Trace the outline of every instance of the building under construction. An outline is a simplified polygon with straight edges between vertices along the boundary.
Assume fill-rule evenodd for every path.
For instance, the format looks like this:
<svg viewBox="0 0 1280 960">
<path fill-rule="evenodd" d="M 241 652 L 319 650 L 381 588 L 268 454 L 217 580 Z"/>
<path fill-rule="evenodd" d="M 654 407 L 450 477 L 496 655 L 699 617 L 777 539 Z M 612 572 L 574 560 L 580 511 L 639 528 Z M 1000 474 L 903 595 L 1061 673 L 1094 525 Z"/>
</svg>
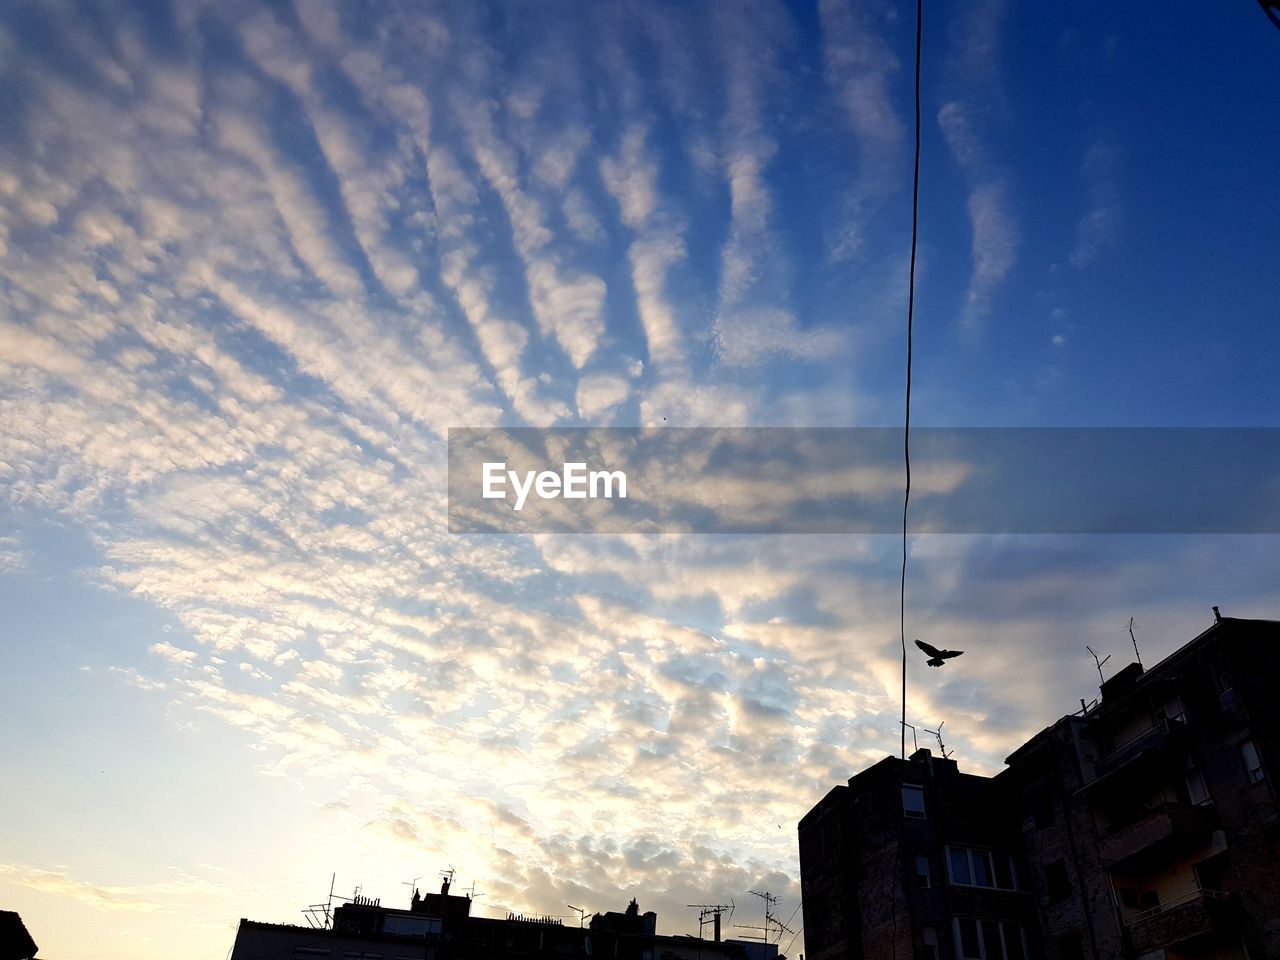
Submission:
<svg viewBox="0 0 1280 960">
<path fill-rule="evenodd" d="M 1151 669 L 1134 662 L 1102 683 L 1100 699 L 1049 726 L 1015 751 L 994 778 L 961 773 L 954 761 L 920 749 L 908 759 L 886 758 L 828 793 L 799 823 L 799 837 L 806 952 L 811 960 L 1226 960 L 1280 958 L 1280 808 L 1271 774 L 1280 768 L 1280 622 L 1218 618 L 1210 628 Z"/>
</svg>

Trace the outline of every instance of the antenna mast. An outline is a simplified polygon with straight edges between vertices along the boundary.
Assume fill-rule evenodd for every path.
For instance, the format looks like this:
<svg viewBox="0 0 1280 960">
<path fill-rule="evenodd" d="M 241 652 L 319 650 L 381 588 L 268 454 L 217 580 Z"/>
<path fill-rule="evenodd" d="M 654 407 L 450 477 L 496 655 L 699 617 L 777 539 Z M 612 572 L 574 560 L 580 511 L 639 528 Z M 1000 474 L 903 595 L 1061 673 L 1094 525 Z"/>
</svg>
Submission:
<svg viewBox="0 0 1280 960">
<path fill-rule="evenodd" d="M 917 728 L 913 725 L 903 721 L 903 739 L 905 744 L 905 729 L 911 729 L 913 740 L 913 752 L 919 750 L 917 735 Z M 904 759 L 905 757 L 905 749 L 904 751 Z"/>
<path fill-rule="evenodd" d="M 1105 682 L 1102 669 L 1103 665 L 1111 659 L 1110 653 L 1105 657 L 1100 659 L 1098 653 L 1093 650 L 1091 646 L 1086 645 L 1086 648 L 1095 660 L 1096 667 L 1100 678 L 1100 684 Z"/>
<path fill-rule="evenodd" d="M 950 759 L 951 753 L 948 752 L 944 744 L 941 732 L 946 720 L 940 722 L 936 730 L 930 730 L 926 728 L 924 732 L 928 733 L 934 736 L 938 743 L 940 753 L 944 759 Z"/>
<path fill-rule="evenodd" d="M 1139 665 L 1142 665 L 1142 661 L 1137 642 L 1134 633 L 1135 622 L 1133 617 L 1131 617 L 1129 623 L 1128 632 L 1135 652 L 1135 656 Z"/>
<path fill-rule="evenodd" d="M 760 939 L 766 943 L 771 942 L 770 938 L 776 929 L 779 941 L 783 933 L 796 933 L 775 916 L 772 911 L 773 906 L 779 902 L 780 898 L 767 891 L 760 892 L 752 890 L 751 894 L 760 898 L 764 901 L 765 921 L 764 925 L 736 924 L 738 928 L 762 931 L 757 935 L 746 935 L 750 939 Z"/>
<path fill-rule="evenodd" d="M 721 915 L 727 910 L 731 916 L 735 908 L 732 902 L 728 905 L 720 904 L 688 904 L 687 907 L 700 909 L 699 922 L 699 939 L 704 939 L 705 926 L 710 922 L 713 926 L 714 942 L 721 942 Z"/>
<path fill-rule="evenodd" d="M 331 877 L 331 883 L 328 896 L 325 902 L 310 905 L 302 910 L 310 926 L 319 929 L 329 929 L 331 925 L 331 909 L 336 879 L 336 872 Z"/>
</svg>

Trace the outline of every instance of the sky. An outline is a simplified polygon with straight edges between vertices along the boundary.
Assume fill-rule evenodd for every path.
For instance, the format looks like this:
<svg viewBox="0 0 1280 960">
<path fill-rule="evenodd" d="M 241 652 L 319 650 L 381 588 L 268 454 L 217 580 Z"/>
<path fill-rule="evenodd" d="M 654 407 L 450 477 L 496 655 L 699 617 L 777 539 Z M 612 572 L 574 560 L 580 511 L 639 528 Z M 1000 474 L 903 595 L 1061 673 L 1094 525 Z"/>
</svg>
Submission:
<svg viewBox="0 0 1280 960">
<path fill-rule="evenodd" d="M 6 3 L 0 18 L 0 711 L 0 908 L 15 909 L 54 960 L 227 956 L 239 917 L 295 923 L 330 887 L 399 902 L 452 866 L 484 915 L 621 910 L 633 895 L 672 934 L 697 929 L 689 903 L 737 902 L 735 922 L 759 923 L 749 890 L 769 889 L 801 932 L 795 823 L 832 786 L 898 748 L 898 549 L 893 535 L 473 535 L 448 532 L 445 440 L 449 427 L 893 426 L 902 422 L 911 199 L 913 9 L 885 0 L 715 3 L 96 3 Z M 1279 188 L 1274 177 L 1280 37 L 1253 3 L 1165 6 L 938 2 L 925 4 L 913 424 L 933 426 L 1278 426 Z M 1280 618 L 1280 544 L 1274 536 L 973 535 L 911 538 L 906 634 L 967 653 L 935 672 L 912 660 L 908 720 L 943 731 L 963 770 L 992 773 L 1025 738 L 1097 693 L 1088 645 L 1126 663 L 1129 621 L 1149 663 L 1226 615 Z"/>
</svg>

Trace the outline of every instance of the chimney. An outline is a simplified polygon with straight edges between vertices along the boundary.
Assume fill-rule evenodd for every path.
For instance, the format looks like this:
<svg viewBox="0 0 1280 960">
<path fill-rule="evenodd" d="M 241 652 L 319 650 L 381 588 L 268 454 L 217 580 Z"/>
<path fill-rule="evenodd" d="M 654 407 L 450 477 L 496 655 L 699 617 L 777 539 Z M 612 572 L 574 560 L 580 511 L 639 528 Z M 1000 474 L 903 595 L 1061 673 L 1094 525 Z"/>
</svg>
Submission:
<svg viewBox="0 0 1280 960">
<path fill-rule="evenodd" d="M 448 895 L 450 887 L 450 878 L 446 877 L 442 879 L 441 895 Z"/>
</svg>

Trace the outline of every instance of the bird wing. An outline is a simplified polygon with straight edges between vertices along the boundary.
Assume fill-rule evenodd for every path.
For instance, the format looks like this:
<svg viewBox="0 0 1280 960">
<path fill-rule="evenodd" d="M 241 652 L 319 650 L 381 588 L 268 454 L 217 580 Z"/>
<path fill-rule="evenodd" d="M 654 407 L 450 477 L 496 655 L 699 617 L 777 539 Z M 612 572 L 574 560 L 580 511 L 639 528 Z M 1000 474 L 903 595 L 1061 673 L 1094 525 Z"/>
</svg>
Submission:
<svg viewBox="0 0 1280 960">
<path fill-rule="evenodd" d="M 931 657 L 938 657 L 943 653 L 931 645 L 916 638 L 915 643 L 919 649 L 923 651 Z"/>
<path fill-rule="evenodd" d="M 962 655 L 964 651 L 941 650 L 936 652 L 936 656 L 945 659 L 953 658 Z"/>
</svg>

